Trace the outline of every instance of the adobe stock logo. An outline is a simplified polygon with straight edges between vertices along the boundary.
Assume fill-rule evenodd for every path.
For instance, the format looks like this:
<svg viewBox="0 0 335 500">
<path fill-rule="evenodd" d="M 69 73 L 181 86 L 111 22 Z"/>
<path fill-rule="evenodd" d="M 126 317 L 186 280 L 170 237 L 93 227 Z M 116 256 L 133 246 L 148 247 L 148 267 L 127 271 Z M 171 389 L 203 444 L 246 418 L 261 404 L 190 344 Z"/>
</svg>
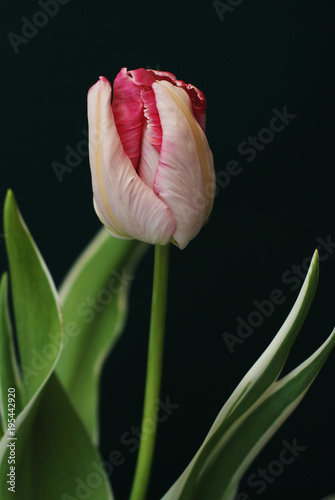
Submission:
<svg viewBox="0 0 335 500">
<path fill-rule="evenodd" d="M 287 111 L 287 106 L 285 105 L 282 109 L 272 108 L 272 115 L 265 127 L 260 128 L 257 133 L 253 135 L 249 134 L 247 138 L 239 143 L 237 147 L 237 153 L 249 164 L 255 160 L 266 148 L 271 143 L 291 124 L 292 120 L 296 119 L 297 115 Z M 216 177 L 217 191 L 216 196 L 220 189 L 225 189 L 230 184 L 231 180 L 239 175 L 244 171 L 244 167 L 241 165 L 240 160 L 229 160 L 224 168 L 217 172 Z"/>
<path fill-rule="evenodd" d="M 221 335 L 229 352 L 232 354 L 236 351 L 236 347 L 244 343 L 247 339 L 251 337 L 256 329 L 262 326 L 265 321 L 276 311 L 278 306 L 282 305 L 287 299 L 289 295 L 285 288 L 288 287 L 289 292 L 295 292 L 301 287 L 306 275 L 312 258 L 309 256 L 302 260 L 300 265 L 293 264 L 291 267 L 283 272 L 281 278 L 281 282 L 286 287 L 277 288 L 273 289 L 269 294 L 266 299 L 252 301 L 252 309 L 247 316 L 237 316 L 236 323 L 235 333 L 231 333 L 226 331 Z M 316 247 L 319 252 L 319 261 L 323 262 L 329 259 L 335 252 L 335 241 L 334 236 L 330 233 L 324 238 L 318 236 L 316 239 Z"/>
<path fill-rule="evenodd" d="M 11 31 L 6 35 L 15 53 L 18 54 L 20 45 L 23 44 L 25 45 L 38 34 L 40 28 L 44 27 L 48 24 L 49 20 L 57 15 L 59 11 L 59 6 L 68 4 L 71 0 L 39 0 L 38 5 L 43 10 L 39 10 L 34 13 L 31 20 L 25 16 L 21 17 L 22 24 L 21 31 L 21 36 Z"/>
<path fill-rule="evenodd" d="M 265 149 L 267 145 L 271 143 L 278 133 L 281 133 L 291 122 L 298 115 L 287 112 L 287 106 L 284 106 L 282 112 L 275 108 L 272 109 L 273 115 L 270 120 L 267 127 L 261 128 L 256 136 L 249 135 L 246 140 L 241 142 L 238 147 L 237 150 L 240 155 L 245 156 L 248 163 L 252 162 L 256 158 L 257 154 Z"/>
<path fill-rule="evenodd" d="M 99 463 L 95 461 L 91 463 L 90 471 L 86 476 L 75 478 L 74 484 L 72 484 L 72 492 L 75 496 L 65 491 L 61 496 L 61 500 L 89 500 L 95 492 L 98 493 L 100 488 L 104 483 L 104 479 L 111 476 L 117 467 L 122 466 L 128 459 L 128 454 L 137 452 L 141 439 L 146 439 L 155 430 L 157 425 L 165 422 L 181 406 L 178 404 L 171 403 L 169 395 L 164 400 L 158 399 L 155 414 L 155 418 L 147 418 L 142 423 L 142 428 L 133 425 L 120 436 L 120 443 L 123 447 L 119 449 L 114 449 L 109 453 L 108 460 Z M 98 497 L 100 495 L 94 495 L 94 499 Z"/>
<path fill-rule="evenodd" d="M 291 466 L 295 461 L 307 447 L 299 445 L 297 442 L 297 438 L 294 438 L 290 444 L 287 440 L 282 441 L 283 448 L 281 450 L 276 459 L 269 462 L 266 467 L 259 467 L 256 472 L 252 473 L 247 480 L 248 487 L 254 489 L 254 493 L 260 495 L 266 491 L 268 485 L 275 482 L 276 478 L 283 474 L 287 466 Z M 253 498 L 246 492 L 239 492 L 234 500 L 250 500 Z"/>
<path fill-rule="evenodd" d="M 52 162 L 51 166 L 59 182 L 63 182 L 64 175 L 70 173 L 77 167 L 82 163 L 83 159 L 89 155 L 89 148 L 88 131 L 83 128 L 81 132 L 84 138 L 80 139 L 74 148 L 69 145 L 65 146 L 66 153 L 64 164 L 57 161 Z"/>
<path fill-rule="evenodd" d="M 242 0 L 228 0 L 225 2 L 223 2 L 219 0 L 213 0 L 212 4 L 219 17 L 221 22 L 224 21 L 226 12 L 232 13 L 235 9 L 238 6 L 244 1 Z"/>
</svg>

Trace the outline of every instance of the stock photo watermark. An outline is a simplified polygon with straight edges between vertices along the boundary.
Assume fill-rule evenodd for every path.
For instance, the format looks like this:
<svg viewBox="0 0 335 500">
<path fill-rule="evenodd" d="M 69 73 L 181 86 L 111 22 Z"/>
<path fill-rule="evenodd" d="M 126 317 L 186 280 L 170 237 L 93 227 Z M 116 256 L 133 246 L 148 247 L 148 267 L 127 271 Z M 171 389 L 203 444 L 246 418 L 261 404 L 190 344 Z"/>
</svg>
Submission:
<svg viewBox="0 0 335 500">
<path fill-rule="evenodd" d="M 263 325 L 264 321 L 272 316 L 277 306 L 282 304 L 288 299 L 288 294 L 282 289 L 276 288 L 270 292 L 269 296 L 263 300 L 252 300 L 253 310 L 244 318 L 239 315 L 236 319 L 237 324 L 235 333 L 225 332 L 222 335 L 223 339 L 228 350 L 232 355 L 235 351 L 237 345 L 241 345 L 253 334 L 255 330 Z M 295 264 L 281 274 L 281 282 L 288 287 L 289 291 L 294 292 L 300 288 L 308 270 L 311 261 L 311 257 L 306 257 L 299 266 Z M 335 238 L 332 234 L 328 234 L 325 239 L 319 236 L 316 239 L 320 262 L 326 261 L 335 251 Z"/>
<path fill-rule="evenodd" d="M 157 425 L 165 422 L 181 405 L 172 403 L 168 395 L 164 400 L 158 399 L 156 408 L 157 418 L 145 418 L 142 423 L 142 427 L 133 425 L 120 436 L 119 443 L 119 449 L 115 449 L 110 452 L 108 457 L 108 461 L 96 462 L 92 462 L 92 471 L 84 478 L 77 477 L 75 480 L 75 497 L 65 492 L 61 497 L 61 500 L 86 500 L 90 498 L 94 490 L 102 486 L 104 480 L 112 475 L 116 468 L 121 466 L 126 462 L 128 454 L 132 454 L 138 450 L 141 439 L 144 440 L 154 431 Z"/>
<path fill-rule="evenodd" d="M 22 45 L 27 45 L 31 39 L 35 38 L 42 27 L 43 28 L 48 24 L 50 19 L 54 18 L 58 13 L 60 9 L 60 6 L 68 4 L 71 0 L 39 0 L 37 3 L 41 10 L 37 10 L 30 18 L 24 16 L 20 19 L 22 23 L 21 27 L 20 34 L 12 32 L 7 33 L 7 38 L 13 49 L 15 54 L 18 54 Z"/>
<path fill-rule="evenodd" d="M 275 140 L 276 136 L 285 130 L 286 128 L 297 115 L 287 111 L 287 105 L 283 105 L 282 111 L 273 107 L 271 116 L 266 127 L 261 128 L 255 135 L 250 135 L 238 144 L 237 151 L 239 157 L 249 163 L 255 160 L 258 155 L 264 151 L 267 146 Z M 75 146 L 67 145 L 65 148 L 65 157 L 63 161 L 52 161 L 51 166 L 59 182 L 62 183 L 65 175 L 73 172 L 89 154 L 89 137 L 87 129 L 81 129 L 82 136 Z M 227 162 L 225 167 L 216 173 L 215 182 L 215 190 L 213 190 L 211 185 L 205 186 L 205 190 L 209 192 L 214 191 L 212 196 L 217 197 L 221 190 L 228 187 L 232 178 L 236 177 L 242 173 L 244 168 L 241 164 L 241 160 L 232 159 Z M 202 193 L 194 193 L 195 203 L 197 203 L 197 198 L 203 199 Z M 201 210 L 201 205 L 197 208 Z"/>
<path fill-rule="evenodd" d="M 234 12 L 236 7 L 242 4 L 244 0 L 226 0 L 226 2 L 223 2 L 219 0 L 213 0 L 212 4 L 215 10 L 218 15 L 221 22 L 224 21 L 226 14 Z"/>
<path fill-rule="evenodd" d="M 77 143 L 74 147 L 70 145 L 65 145 L 65 151 L 66 153 L 63 162 L 58 161 L 54 161 L 50 164 L 59 182 L 62 183 L 64 179 L 64 175 L 72 173 L 82 162 L 89 154 L 89 135 L 87 129 L 82 129 L 81 132 L 82 137 Z M 160 69 L 160 63 L 157 63 L 154 68 L 151 66 L 147 65 L 145 69 L 153 69 L 159 71 Z"/>
<path fill-rule="evenodd" d="M 9 471 L 7 474 L 7 478 L 8 490 L 15 494 L 16 480 L 16 443 L 17 439 L 16 434 L 16 404 L 15 406 L 16 395 L 15 388 L 8 388 L 7 403 L 7 422 L 8 434 L 7 441 L 8 457 L 7 462 L 9 467 Z"/>
<path fill-rule="evenodd" d="M 307 449 L 307 446 L 302 446 L 297 443 L 297 438 L 294 438 L 290 443 L 286 440 L 282 441 L 283 448 L 278 455 L 277 459 L 270 461 L 266 467 L 259 467 L 256 472 L 253 473 L 248 476 L 247 481 L 248 486 L 253 489 L 253 491 L 256 495 L 260 495 L 265 492 L 269 484 L 272 484 L 278 477 L 282 475 L 286 468 L 288 466 L 294 463 L 301 453 Z M 235 500 L 252 500 L 252 496 L 245 492 L 239 492 L 235 498 Z"/>
<path fill-rule="evenodd" d="M 87 157 L 89 153 L 89 146 L 88 133 L 87 129 L 83 129 L 81 133 L 85 138 L 79 140 L 75 147 L 68 145 L 65 147 L 66 155 L 63 163 L 54 160 L 51 164 L 51 166 L 59 182 L 63 182 L 63 176 L 70 173 L 82 163 L 83 159 Z"/>
<path fill-rule="evenodd" d="M 255 160 L 258 155 L 263 152 L 268 145 L 273 142 L 277 136 L 287 128 L 293 120 L 297 118 L 297 115 L 287 111 L 287 105 L 284 105 L 281 111 L 276 108 L 272 108 L 272 115 L 268 122 L 267 126 L 262 128 L 254 135 L 250 135 L 244 140 L 239 143 L 237 147 L 237 152 L 248 164 Z M 225 168 L 216 173 L 216 177 L 217 195 L 220 189 L 225 189 L 230 184 L 232 177 L 238 176 L 243 170 L 239 160 L 232 160 L 227 161 Z"/>
</svg>

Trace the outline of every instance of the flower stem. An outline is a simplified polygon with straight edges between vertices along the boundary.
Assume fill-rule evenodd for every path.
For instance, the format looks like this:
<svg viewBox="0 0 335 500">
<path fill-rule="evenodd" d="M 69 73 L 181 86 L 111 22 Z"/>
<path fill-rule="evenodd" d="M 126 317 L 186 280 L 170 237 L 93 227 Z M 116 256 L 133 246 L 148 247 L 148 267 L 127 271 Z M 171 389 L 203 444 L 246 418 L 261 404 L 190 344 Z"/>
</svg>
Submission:
<svg viewBox="0 0 335 500">
<path fill-rule="evenodd" d="M 163 246 L 155 245 L 155 253 L 154 272 L 150 328 L 148 352 L 147 373 L 143 413 L 140 446 L 137 461 L 134 480 L 130 497 L 130 500 L 144 500 L 147 492 L 153 458 L 157 426 L 157 415 L 161 381 L 166 310 L 167 296 L 168 269 L 169 253 L 169 245 Z"/>
</svg>

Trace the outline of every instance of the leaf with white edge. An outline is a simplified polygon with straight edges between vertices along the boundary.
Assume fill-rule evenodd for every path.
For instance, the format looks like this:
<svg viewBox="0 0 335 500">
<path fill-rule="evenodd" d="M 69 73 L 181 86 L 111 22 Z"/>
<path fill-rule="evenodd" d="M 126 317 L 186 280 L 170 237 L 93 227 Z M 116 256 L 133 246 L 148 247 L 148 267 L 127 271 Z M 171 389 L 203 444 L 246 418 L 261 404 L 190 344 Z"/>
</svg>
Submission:
<svg viewBox="0 0 335 500">
<path fill-rule="evenodd" d="M 17 415 L 15 435 L 18 445 L 16 449 L 16 463 L 17 467 L 22 461 L 23 451 L 28 452 L 31 447 L 25 447 L 43 389 L 52 373 L 60 353 L 62 342 L 62 324 L 58 296 L 50 275 L 44 262 L 17 208 L 13 193 L 9 191 L 5 200 L 4 219 L 7 252 L 10 270 L 10 278 L 13 301 L 16 333 L 22 380 L 22 402 L 23 410 Z M 3 436 L 0 443 L 0 477 L 5 477 L 8 472 L 8 436 L 8 431 Z M 8 339 L 8 324 L 2 323 L 2 346 L 6 341 L 6 334 Z M 22 487 L 29 487 L 31 476 L 27 473 L 21 480 Z M 4 285 L 2 285 L 2 310 L 4 310 Z M 7 311 L 3 316 L 4 319 L 8 313 L 7 307 Z M 55 342 L 51 341 L 50 334 Z"/>
<path fill-rule="evenodd" d="M 47 269 L 17 209 L 13 195 L 9 191 L 5 205 L 5 221 L 8 257 L 10 266 L 15 319 L 19 354 L 23 367 L 25 397 L 23 410 L 16 415 L 15 434 L 11 435 L 13 429 L 8 429 L 0 441 L 0 477 L 6 478 L 9 471 L 8 459 L 10 450 L 8 444 L 15 446 L 15 464 L 16 484 L 15 491 L 19 498 L 32 498 L 39 500 L 78 499 L 81 494 L 78 481 L 93 478 L 98 478 L 89 496 L 93 500 L 112 500 L 113 496 L 107 478 L 100 467 L 101 459 L 88 434 L 87 430 L 73 406 L 66 392 L 52 372 L 57 361 L 62 344 L 62 324 L 57 294 Z M 0 289 L 0 323 L 1 335 L 0 346 L 2 354 L 13 353 L 12 339 L 7 300 L 7 279 L 3 278 Z M 2 365 L 1 369 L 7 380 L 15 377 L 15 364 Z M 1 500 L 10 500 L 14 493 L 3 487 L 1 495 Z M 8 356 L 8 361 L 13 361 L 13 357 Z M 2 383 L 5 379 L 2 375 Z"/>
<path fill-rule="evenodd" d="M 56 373 L 66 389 L 74 405 L 77 409 L 95 442 L 98 436 L 98 411 L 99 379 L 103 363 L 105 359 L 121 333 L 125 320 L 127 309 L 127 297 L 135 267 L 147 248 L 146 244 L 133 240 L 124 240 L 113 238 L 103 227 L 81 255 L 65 279 L 60 289 L 60 296 L 64 321 L 64 347 L 56 368 Z"/>
<path fill-rule="evenodd" d="M 0 287 L 0 409 L 2 428 L 7 430 L 8 418 L 8 397 L 10 393 L 12 399 L 10 408 L 14 410 L 15 415 L 21 411 L 22 407 L 22 384 L 18 370 L 14 347 L 13 334 L 10 318 L 8 304 L 8 283 L 7 274 L 4 274 L 1 280 Z"/>
<path fill-rule="evenodd" d="M 6 195 L 4 214 L 4 223 L 6 238 L 6 245 L 10 271 L 10 275 L 18 348 L 24 388 L 24 401 L 25 405 L 41 389 L 54 369 L 61 350 L 63 335 L 60 307 L 56 290 L 49 272 L 18 210 L 13 194 L 10 190 Z"/>
<path fill-rule="evenodd" d="M 243 378 L 218 415 L 203 443 L 187 468 L 164 496 L 162 500 L 180 499 L 185 488 L 190 489 L 198 470 L 209 460 L 209 448 L 205 446 L 219 427 L 222 432 L 227 432 L 237 419 L 245 413 L 264 393 L 278 377 L 283 367 L 293 343 L 297 336 L 306 317 L 315 294 L 318 278 L 318 252 L 315 251 L 307 274 L 300 292 L 293 307 L 286 320 L 268 347 Z M 216 448 L 215 442 L 211 441 L 211 447 Z"/>
<path fill-rule="evenodd" d="M 16 431 L 19 438 L 15 442 L 16 459 L 15 470 L 15 493 L 18 499 L 51 500 L 76 500 L 80 498 L 88 498 L 92 500 L 114 500 L 107 475 L 104 470 L 101 458 L 94 446 L 85 426 L 70 401 L 66 392 L 53 373 L 47 383 L 42 393 L 33 397 L 18 417 L 16 423 Z M 0 443 L 0 456 L 6 455 L 6 465 L 0 476 L 5 478 L 9 468 L 7 460 L 8 455 L 7 438 L 11 437 L 7 433 Z M 1 500 L 11 500 L 14 494 L 6 488 L 2 488 Z"/>
<path fill-rule="evenodd" d="M 278 381 L 273 383 L 251 408 L 235 421 L 228 431 L 219 426 L 205 446 L 212 449 L 206 461 L 198 472 L 191 488 L 186 487 L 178 498 L 182 500 L 190 499 L 195 500 L 202 500 L 207 497 L 213 500 L 233 500 L 237 492 L 239 481 L 253 460 L 273 435 L 298 405 L 304 396 L 335 345 L 335 328 L 332 333 L 317 351 L 295 369 Z"/>
</svg>

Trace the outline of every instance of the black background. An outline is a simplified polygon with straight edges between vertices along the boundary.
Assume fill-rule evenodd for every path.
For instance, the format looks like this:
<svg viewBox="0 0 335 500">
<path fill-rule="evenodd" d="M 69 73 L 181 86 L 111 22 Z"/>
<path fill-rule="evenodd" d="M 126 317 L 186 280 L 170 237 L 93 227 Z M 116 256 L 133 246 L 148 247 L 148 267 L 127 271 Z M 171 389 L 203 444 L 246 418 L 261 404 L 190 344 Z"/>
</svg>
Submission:
<svg viewBox="0 0 335 500">
<path fill-rule="evenodd" d="M 91 183 L 87 155 L 82 155 L 78 165 L 59 182 L 51 164 L 56 161 L 65 164 L 66 146 L 76 149 L 86 136 L 86 91 L 102 74 L 112 82 L 121 67 L 133 68 L 144 67 L 169 71 L 185 81 L 193 83 L 205 93 L 208 102 L 207 133 L 221 181 L 210 222 L 183 252 L 172 247 L 162 399 L 168 398 L 180 407 L 160 426 L 149 499 L 159 499 L 182 472 L 198 448 L 221 407 L 239 381 L 268 344 L 284 320 L 299 291 L 281 277 L 313 253 L 319 239 L 335 241 L 334 192 L 334 125 L 333 121 L 334 7 L 330 1 L 241 1 L 221 18 L 210 0 L 156 2 L 70 1 L 26 42 L 18 44 L 16 52 L 7 36 L 9 32 L 22 36 L 23 15 L 30 21 L 41 8 L 37 1 L 2 2 L 2 115 L 0 200 L 4 200 L 8 186 L 13 189 L 25 219 L 58 286 L 77 255 L 101 226 L 92 207 Z M 335 490 L 334 473 L 335 459 L 334 403 L 335 359 L 332 355 L 301 404 L 253 463 L 240 487 L 252 498 L 321 498 Z M 131 293 L 130 314 L 125 332 L 104 367 L 101 396 L 101 450 L 105 459 L 114 448 L 122 452 L 125 462 L 114 470 L 111 478 L 116 499 L 127 498 L 137 454 L 119 442 L 123 433 L 140 424 L 144 379 L 153 254 L 151 249 L 137 270 Z M 311 354 L 326 339 L 334 325 L 335 251 L 321 250 L 320 280 L 316 298 L 286 366 L 285 373 Z M 286 300 L 230 354 L 222 333 L 236 334 L 237 316 L 246 320 L 255 307 L 252 301 L 268 299 L 273 288 L 281 289 Z M 260 495 L 245 479 L 278 458 L 284 441 L 294 441 L 306 448 Z M 251 161 L 237 150 L 240 144 L 269 125 L 274 109 L 284 110 L 297 116 Z M 224 184 L 226 167 L 229 160 L 237 160 L 242 171 Z M 1 271 L 7 267 L 3 241 L 0 245 Z"/>
</svg>

